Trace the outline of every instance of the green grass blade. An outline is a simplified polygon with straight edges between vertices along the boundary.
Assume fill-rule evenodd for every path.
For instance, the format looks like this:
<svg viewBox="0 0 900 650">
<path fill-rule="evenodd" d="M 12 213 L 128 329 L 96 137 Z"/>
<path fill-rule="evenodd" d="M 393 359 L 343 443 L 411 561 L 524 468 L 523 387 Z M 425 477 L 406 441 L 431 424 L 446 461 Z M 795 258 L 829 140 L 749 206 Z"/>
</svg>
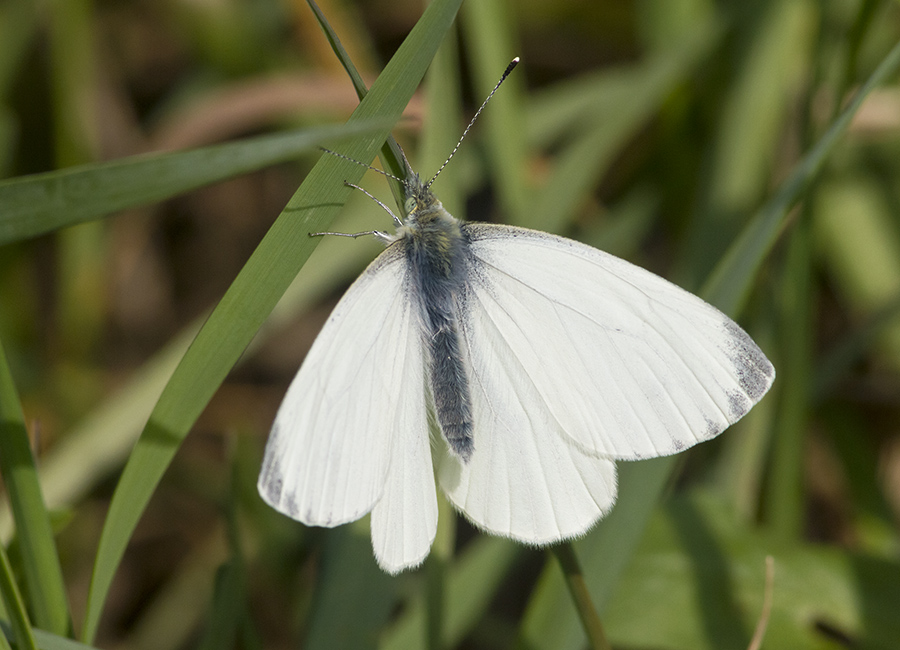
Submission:
<svg viewBox="0 0 900 650">
<path fill-rule="evenodd" d="M 748 20 L 737 29 L 742 35 L 742 39 L 729 40 L 717 55 L 726 57 L 731 50 L 735 60 L 721 108 L 716 120 L 715 134 L 705 155 L 705 172 L 698 186 L 697 209 L 688 226 L 676 276 L 689 288 L 696 289 L 707 276 L 717 261 L 725 242 L 730 242 L 741 230 L 748 216 L 764 198 L 770 187 L 772 170 L 776 163 L 777 152 L 798 87 L 802 86 L 811 53 L 816 11 L 810 3 L 776 1 L 760 6 L 753 21 Z"/>
<path fill-rule="evenodd" d="M 715 304 L 727 314 L 739 311 L 747 297 L 753 278 L 782 229 L 787 213 L 800 199 L 820 170 L 826 159 L 849 126 L 853 117 L 870 92 L 885 81 L 900 69 L 900 44 L 896 44 L 891 50 L 823 136 L 797 166 L 772 199 L 764 205 L 719 262 L 706 282 L 701 295 Z"/>
<path fill-rule="evenodd" d="M 0 245 L 22 240 L 101 217 L 112 212 L 157 202 L 205 185 L 281 162 L 292 160 L 324 143 L 389 127 L 383 120 L 368 120 L 352 124 L 328 126 L 263 136 L 184 152 L 135 156 L 115 161 L 86 165 L 0 182 Z"/>
<path fill-rule="evenodd" d="M 345 69 L 349 76 L 359 99 L 362 100 L 368 92 L 366 85 L 353 62 L 343 46 L 338 36 L 331 26 L 324 14 L 318 6 L 313 0 L 307 0 L 307 4 L 313 12 L 315 18 L 326 36 L 335 54 Z"/>
<path fill-rule="evenodd" d="M 101 537 L 89 594 L 83 634 L 83 639 L 93 640 L 111 582 L 129 539 L 155 487 L 188 431 L 317 244 L 307 233 L 326 229 L 350 193 L 344 182 L 359 180 L 365 168 L 335 156 L 323 156 L 285 208 L 220 302 L 182 360 L 160 398 L 128 462 L 113 498 Z M 395 121 L 414 92 L 443 37 L 453 21 L 461 0 L 436 0 L 429 7 L 349 120 L 355 124 L 375 118 Z M 372 160 L 389 132 L 385 128 L 347 143 L 340 153 L 360 161 Z"/>
<path fill-rule="evenodd" d="M 60 636 L 40 629 L 32 629 L 38 650 L 98 650 L 93 646 L 83 644 L 69 638 Z M 0 650 L 4 650 L 10 646 L 4 644 L 8 638 L 12 638 L 12 627 L 5 621 L 0 621 Z"/>
<path fill-rule="evenodd" d="M 549 552 L 556 558 L 570 593 L 575 608 L 579 615 L 582 627 L 589 641 L 591 648 L 595 650 L 611 650 L 603 625 L 600 619 L 585 581 L 583 570 L 570 541 L 565 541 L 549 547 Z"/>
<path fill-rule="evenodd" d="M 427 114 L 429 118 L 423 125 L 415 165 L 423 176 L 430 177 L 436 173 L 460 138 L 465 122 L 462 117 L 462 104 L 460 80 L 460 59 L 457 42 L 448 38 L 438 51 L 428 73 L 426 90 Z M 461 175 L 465 154 L 458 152 L 454 160 L 455 164 L 449 165 L 440 173 L 432 188 L 445 206 L 456 218 L 465 219 L 465 202 L 461 192 Z"/>
<path fill-rule="evenodd" d="M 531 119 L 535 129 L 549 130 L 548 125 L 559 124 L 560 117 L 565 117 L 567 129 L 576 131 L 556 158 L 551 176 L 532 205 L 526 225 L 551 232 L 563 232 L 575 219 L 579 208 L 606 174 L 623 147 L 661 108 L 664 101 L 706 58 L 719 39 L 722 31 L 718 24 L 702 23 L 696 26 L 684 40 L 686 44 L 656 56 L 639 65 L 595 75 L 586 83 L 580 80 L 572 85 L 578 89 L 577 102 L 569 99 L 572 88 L 558 88 L 544 99 Z"/>
<path fill-rule="evenodd" d="M 232 456 L 232 467 L 230 487 L 224 506 L 230 554 L 228 561 L 221 565 L 217 572 L 210 610 L 204 636 L 197 645 L 198 650 L 214 650 L 237 647 L 241 626 L 249 620 L 247 589 L 247 566 L 238 523 L 239 462 Z M 239 449 L 238 445 L 234 444 L 230 449 Z"/>
<path fill-rule="evenodd" d="M 783 277 L 789 279 L 778 286 L 780 321 L 779 380 L 783 383 L 779 388 L 778 410 L 772 425 L 771 456 L 766 485 L 765 523 L 787 539 L 801 539 L 804 531 L 807 491 L 804 481 L 805 470 L 804 457 L 807 442 L 811 378 L 815 339 L 813 273 L 811 225 L 805 217 L 794 227 L 788 247 Z"/>
<path fill-rule="evenodd" d="M 0 545 L 0 597 L 10 618 L 13 638 L 16 644 L 17 650 L 36 650 L 37 646 L 23 600 L 18 588 L 5 548 Z"/>
<path fill-rule="evenodd" d="M 0 469 L 15 521 L 28 600 L 37 625 L 62 636 L 70 631 L 70 623 L 64 583 L 49 516 L 44 503 L 19 399 L 1 342 L 0 343 Z"/>
<path fill-rule="evenodd" d="M 505 222 L 520 225 L 529 225 L 528 214 L 532 202 L 530 189 L 527 184 L 525 140 L 521 137 L 525 126 L 524 105 L 524 68 L 513 72 L 504 83 L 502 92 L 498 92 L 491 100 L 490 106 L 481 117 L 478 127 L 483 133 L 490 173 L 497 191 Z M 476 93 L 485 97 L 514 56 L 519 53 L 512 33 L 514 22 L 509 10 L 511 4 L 500 0 L 481 0 L 466 3 L 461 14 L 467 51 L 472 63 Z M 528 65 L 524 60 L 521 69 Z"/>
<path fill-rule="evenodd" d="M 216 576 L 215 587 L 209 620 L 205 635 L 198 645 L 199 650 L 216 650 L 220 648 L 234 647 L 239 634 L 239 629 L 243 616 L 245 603 L 243 599 L 244 591 L 242 568 L 231 561 L 222 566 Z"/>
<path fill-rule="evenodd" d="M 368 92 L 366 85 L 352 60 L 342 44 L 338 36 L 317 4 L 312 0 L 307 1 L 319 25 L 329 42 L 335 55 L 341 63 L 350 78 L 358 97 L 361 101 Z M 399 145 L 393 137 L 389 135 L 380 152 L 380 157 L 386 171 L 401 179 L 405 178 L 408 171 L 403 163 L 403 157 Z M 398 207 L 402 210 L 405 200 L 405 193 L 401 183 L 393 179 L 387 178 Z"/>
</svg>

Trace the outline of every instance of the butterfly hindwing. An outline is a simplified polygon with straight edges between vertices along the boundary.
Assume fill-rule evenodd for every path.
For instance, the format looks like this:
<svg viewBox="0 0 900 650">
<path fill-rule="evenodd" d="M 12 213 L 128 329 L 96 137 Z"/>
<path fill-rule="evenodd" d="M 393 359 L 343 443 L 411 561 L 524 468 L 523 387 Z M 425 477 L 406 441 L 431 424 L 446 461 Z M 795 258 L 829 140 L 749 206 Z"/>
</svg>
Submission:
<svg viewBox="0 0 900 650">
<path fill-rule="evenodd" d="M 397 419 L 394 425 L 394 439 L 391 449 L 390 465 L 383 495 L 372 511 L 371 532 L 373 547 L 378 564 L 386 571 L 392 574 L 418 565 L 427 557 L 437 529 L 438 514 L 435 481 L 433 470 L 425 396 L 425 370 L 421 336 L 408 336 L 402 344 L 408 347 L 397 388 L 401 393 Z"/>
</svg>

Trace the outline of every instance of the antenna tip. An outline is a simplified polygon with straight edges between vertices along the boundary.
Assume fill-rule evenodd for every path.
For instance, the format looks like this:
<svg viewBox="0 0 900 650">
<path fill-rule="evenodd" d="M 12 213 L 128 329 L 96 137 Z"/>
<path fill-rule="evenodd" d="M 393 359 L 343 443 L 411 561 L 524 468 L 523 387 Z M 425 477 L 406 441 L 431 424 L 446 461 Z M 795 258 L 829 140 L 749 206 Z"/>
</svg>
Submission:
<svg viewBox="0 0 900 650">
<path fill-rule="evenodd" d="M 511 72 L 516 66 L 519 63 L 520 59 L 517 55 L 517 57 L 513 58 L 511 62 L 508 65 L 502 76 L 504 80 Z"/>
</svg>

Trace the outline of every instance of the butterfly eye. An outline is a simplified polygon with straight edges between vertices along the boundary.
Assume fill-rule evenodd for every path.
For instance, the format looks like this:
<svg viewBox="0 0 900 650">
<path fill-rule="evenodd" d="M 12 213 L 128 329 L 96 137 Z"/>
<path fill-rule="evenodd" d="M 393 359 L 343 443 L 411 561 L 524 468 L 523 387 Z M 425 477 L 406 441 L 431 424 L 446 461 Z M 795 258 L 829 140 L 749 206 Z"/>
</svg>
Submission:
<svg viewBox="0 0 900 650">
<path fill-rule="evenodd" d="M 407 214 L 411 213 L 416 207 L 416 200 L 411 197 L 406 199 L 404 206 L 404 209 Z"/>
</svg>

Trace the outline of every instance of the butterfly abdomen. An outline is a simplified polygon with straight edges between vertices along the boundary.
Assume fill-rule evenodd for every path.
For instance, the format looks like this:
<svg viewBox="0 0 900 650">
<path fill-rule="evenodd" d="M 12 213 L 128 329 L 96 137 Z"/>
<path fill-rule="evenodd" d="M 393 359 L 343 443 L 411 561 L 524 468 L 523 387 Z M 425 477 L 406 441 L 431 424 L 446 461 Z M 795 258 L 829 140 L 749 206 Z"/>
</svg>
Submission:
<svg viewBox="0 0 900 650">
<path fill-rule="evenodd" d="M 474 450 L 472 428 L 472 410 L 469 382 L 462 356 L 459 328 L 459 301 L 465 287 L 467 258 L 466 251 L 467 244 L 458 222 L 437 203 L 415 214 L 404 236 L 407 241 L 407 259 L 419 306 L 423 338 L 428 354 L 428 374 L 437 420 L 443 435 L 453 452 L 466 462 Z"/>
</svg>

